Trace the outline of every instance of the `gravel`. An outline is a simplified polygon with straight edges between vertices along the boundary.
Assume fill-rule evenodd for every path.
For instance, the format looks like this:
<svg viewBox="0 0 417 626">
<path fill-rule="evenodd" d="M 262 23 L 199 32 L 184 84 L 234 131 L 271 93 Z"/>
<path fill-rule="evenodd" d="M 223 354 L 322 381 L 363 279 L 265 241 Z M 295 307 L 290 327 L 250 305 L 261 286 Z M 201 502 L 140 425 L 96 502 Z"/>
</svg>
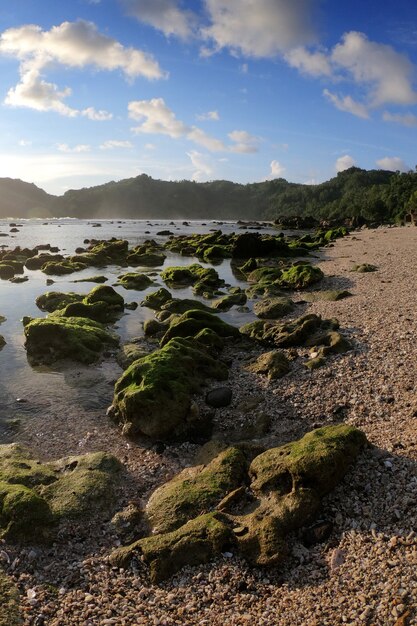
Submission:
<svg viewBox="0 0 417 626">
<path fill-rule="evenodd" d="M 409 227 L 360 231 L 340 240 L 320 253 L 318 261 L 326 276 L 322 289 L 348 289 L 353 296 L 336 302 L 316 301 L 307 307 L 299 293 L 296 315 L 307 311 L 339 319 L 342 331 L 352 342 L 353 350 L 330 358 L 323 368 L 311 371 L 304 366 L 308 351 L 299 350 L 293 360 L 290 374 L 274 382 L 248 372 L 244 366 L 261 352 L 260 347 L 228 346 L 223 357 L 232 361 L 229 384 L 234 395 L 230 406 L 213 410 L 204 403 L 205 392 L 197 401 L 201 411 L 214 412 L 215 433 L 219 437 L 236 440 L 250 433 L 264 444 L 277 445 L 298 437 L 313 427 L 345 421 L 363 429 L 372 445 L 333 493 L 324 500 L 320 518 L 334 525 L 328 540 L 306 548 L 301 532 L 288 538 L 289 557 L 285 563 L 272 569 L 249 568 L 238 556 L 227 552 L 211 564 L 185 568 L 170 580 L 158 586 L 151 585 L 140 561 L 127 570 L 115 568 L 108 563 L 108 554 L 120 542 L 110 524 L 92 519 L 82 527 L 66 524 L 51 547 L 15 547 L 4 543 L 0 545 L 0 563 L 20 588 L 25 626 L 184 625 L 334 626 L 339 625 L 411 626 L 417 624 L 417 398 L 414 366 L 417 360 L 417 318 L 415 314 L 417 228 Z M 156 486 L 193 461 L 201 447 L 195 443 L 169 446 L 127 442 L 103 415 L 83 443 L 82 452 L 101 448 L 117 454 L 131 473 L 119 493 L 119 508 L 146 498 Z M 23 438 L 45 457 L 81 451 L 70 446 L 82 430 L 75 417 L 60 428 L 51 447 L 46 436 L 38 440 L 35 428 Z M 378 272 L 360 274 L 350 271 L 353 265 L 367 262 L 377 266 Z"/>
</svg>

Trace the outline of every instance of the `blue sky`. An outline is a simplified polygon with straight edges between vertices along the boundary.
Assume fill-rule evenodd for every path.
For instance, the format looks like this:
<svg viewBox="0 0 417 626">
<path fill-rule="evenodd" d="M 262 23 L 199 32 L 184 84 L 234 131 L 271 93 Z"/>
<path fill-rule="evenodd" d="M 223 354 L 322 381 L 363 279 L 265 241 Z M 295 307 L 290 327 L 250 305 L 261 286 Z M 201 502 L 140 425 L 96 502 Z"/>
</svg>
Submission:
<svg viewBox="0 0 417 626">
<path fill-rule="evenodd" d="M 53 194 L 145 173 L 155 178 L 170 180 L 192 179 L 199 181 L 226 179 L 244 183 L 282 177 L 292 182 L 319 183 L 352 165 L 406 171 L 417 164 L 417 3 L 406 0 L 391 2 L 352 0 L 346 3 L 324 0 L 113 0 L 18 0 L 0 3 L 0 175 L 31 181 Z"/>
</svg>

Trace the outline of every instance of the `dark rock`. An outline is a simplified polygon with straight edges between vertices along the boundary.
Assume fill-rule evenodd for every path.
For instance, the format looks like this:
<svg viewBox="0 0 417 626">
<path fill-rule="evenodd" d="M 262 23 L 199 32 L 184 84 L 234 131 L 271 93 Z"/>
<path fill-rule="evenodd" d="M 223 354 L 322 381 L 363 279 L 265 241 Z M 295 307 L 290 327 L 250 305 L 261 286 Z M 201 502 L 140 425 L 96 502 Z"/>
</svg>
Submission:
<svg viewBox="0 0 417 626">
<path fill-rule="evenodd" d="M 228 387 L 220 387 L 213 389 L 206 394 L 205 401 L 209 406 L 216 408 L 226 407 L 226 406 L 230 405 L 232 398 L 232 390 Z"/>
</svg>

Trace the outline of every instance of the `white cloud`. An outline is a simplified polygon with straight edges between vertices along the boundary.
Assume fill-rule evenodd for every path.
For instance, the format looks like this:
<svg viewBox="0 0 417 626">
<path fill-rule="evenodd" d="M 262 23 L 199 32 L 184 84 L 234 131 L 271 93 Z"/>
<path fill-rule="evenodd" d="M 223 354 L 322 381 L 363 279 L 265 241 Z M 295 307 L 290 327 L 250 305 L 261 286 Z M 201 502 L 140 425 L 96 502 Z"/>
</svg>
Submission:
<svg viewBox="0 0 417 626">
<path fill-rule="evenodd" d="M 207 157 L 196 151 L 186 152 L 190 159 L 194 168 L 196 168 L 192 176 L 192 180 L 199 182 L 200 181 L 207 180 L 211 178 L 213 174 L 213 169 L 211 165 L 208 161 Z"/>
<path fill-rule="evenodd" d="M 363 104 L 354 100 L 351 96 L 347 96 L 341 97 L 335 94 L 331 93 L 328 89 L 324 89 L 323 94 L 336 108 L 342 111 L 350 113 L 358 117 L 365 119 L 369 118 L 369 114 L 366 106 Z"/>
<path fill-rule="evenodd" d="M 281 178 L 284 173 L 286 169 L 279 161 L 275 160 L 273 160 L 270 164 L 270 173 L 266 179 L 266 180 L 270 180 L 278 178 Z"/>
<path fill-rule="evenodd" d="M 106 141 L 100 145 L 100 149 L 102 150 L 121 149 L 129 149 L 133 148 L 133 144 L 129 141 L 115 140 L 108 140 Z"/>
<path fill-rule="evenodd" d="M 67 105 L 64 101 L 71 95 L 71 89 L 67 87 L 61 89 L 56 84 L 45 81 L 42 74 L 53 64 L 74 68 L 82 68 L 89 66 L 108 71 L 121 70 L 129 80 L 141 76 L 150 79 L 156 79 L 166 76 L 152 56 L 134 48 L 125 48 L 117 41 L 100 33 L 93 23 L 80 20 L 76 22 L 65 22 L 46 31 L 35 25 L 26 25 L 16 28 L 11 28 L 3 32 L 0 37 L 0 53 L 13 56 L 20 61 L 20 82 L 8 91 L 5 101 L 7 105 L 27 107 L 40 111 L 54 111 L 62 115 L 73 117 L 82 114 L 93 120 L 110 119 L 111 114 L 104 111 L 96 111 L 92 106 L 80 111 Z"/>
<path fill-rule="evenodd" d="M 227 135 L 235 144 L 229 149 L 233 152 L 240 153 L 254 153 L 258 151 L 259 138 L 252 135 L 246 131 L 242 130 L 234 130 Z"/>
<path fill-rule="evenodd" d="M 205 4 L 211 23 L 208 27 L 202 29 L 202 36 L 213 42 L 214 49 L 230 48 L 232 52 L 242 54 L 251 57 L 270 57 L 294 47 L 312 42 L 315 38 L 315 34 L 312 19 L 313 0 L 256 0 L 206 0 Z"/>
<path fill-rule="evenodd" d="M 217 110 L 212 110 L 214 111 L 209 111 L 206 113 L 202 113 L 204 114 L 197 115 L 197 119 L 201 121 L 217 121 L 220 119 L 219 114 Z"/>
<path fill-rule="evenodd" d="M 154 144 L 150 143 L 146 143 L 144 147 L 147 150 L 155 150 L 156 148 L 156 146 Z"/>
<path fill-rule="evenodd" d="M 93 107 L 89 107 L 81 111 L 81 115 L 86 117 L 91 120 L 96 121 L 108 121 L 113 118 L 113 114 L 108 112 L 104 110 L 97 110 Z"/>
<path fill-rule="evenodd" d="M 339 68 L 346 71 L 359 84 L 363 84 L 369 87 L 368 99 L 371 106 L 380 106 L 385 103 L 394 103 L 404 105 L 417 103 L 417 94 L 413 89 L 412 82 L 414 67 L 408 58 L 394 50 L 391 46 L 370 41 L 363 33 L 352 31 L 345 34 L 341 43 L 335 46 L 331 55 L 332 62 Z"/>
<path fill-rule="evenodd" d="M 32 145 L 32 141 L 28 140 L 22 139 L 18 141 L 18 145 L 22 147 L 27 147 Z"/>
<path fill-rule="evenodd" d="M 385 110 L 382 117 L 384 121 L 397 123 L 409 127 L 417 127 L 417 116 L 411 113 L 401 114 L 392 114 L 386 111 Z"/>
<path fill-rule="evenodd" d="M 61 144 L 57 144 L 57 148 L 60 152 L 69 153 L 83 153 L 88 152 L 91 150 L 91 146 L 86 144 L 79 144 L 72 147 L 65 143 Z"/>
<path fill-rule="evenodd" d="M 355 160 L 349 155 L 343 155 L 337 159 L 335 164 L 335 168 L 337 172 L 341 172 L 355 166 Z"/>
<path fill-rule="evenodd" d="M 315 77 L 324 76 L 331 76 L 333 72 L 329 57 L 325 53 L 320 51 L 316 52 L 310 52 L 305 48 L 299 47 L 291 50 L 285 54 L 285 59 L 290 66 L 296 68 L 301 72 Z"/>
<path fill-rule="evenodd" d="M 201 129 L 197 127 L 193 126 L 186 132 L 186 138 L 200 145 L 213 152 L 219 152 L 227 150 L 227 148 L 224 142 L 207 134 Z"/>
<path fill-rule="evenodd" d="M 411 169 L 401 158 L 397 157 L 385 157 L 376 161 L 377 166 L 384 170 L 394 171 L 407 172 Z"/>
<path fill-rule="evenodd" d="M 246 63 L 244 63 L 239 66 L 239 71 L 243 74 L 247 74 L 248 72 L 248 64 Z"/>
<path fill-rule="evenodd" d="M 196 15 L 191 11 L 181 8 L 181 3 L 177 0 L 121 0 L 122 4 L 130 15 L 134 16 L 140 21 L 148 24 L 161 31 L 167 36 L 173 35 L 183 39 L 191 37 L 197 20 Z"/>
</svg>

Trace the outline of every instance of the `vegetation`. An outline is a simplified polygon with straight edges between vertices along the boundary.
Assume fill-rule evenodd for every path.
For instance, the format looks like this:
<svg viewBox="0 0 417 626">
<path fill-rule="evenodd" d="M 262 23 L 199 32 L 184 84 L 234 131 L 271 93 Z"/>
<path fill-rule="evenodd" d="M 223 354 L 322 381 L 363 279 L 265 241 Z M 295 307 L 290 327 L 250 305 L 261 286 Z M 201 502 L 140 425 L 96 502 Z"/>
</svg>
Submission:
<svg viewBox="0 0 417 626">
<path fill-rule="evenodd" d="M 12 216 L 27 217 L 69 216 L 81 218 L 105 217 L 148 218 L 231 219 L 265 219 L 274 220 L 283 216 L 294 216 L 313 217 L 319 220 L 342 220 L 348 218 L 359 218 L 372 222 L 395 221 L 404 217 L 405 213 L 416 206 L 417 188 L 417 171 L 405 173 L 377 170 L 368 171 L 353 167 L 316 186 L 288 182 L 281 178 L 270 181 L 243 185 L 223 180 L 201 183 L 185 180 L 176 182 L 155 180 L 145 174 L 132 178 L 80 190 L 70 190 L 60 197 L 50 196 L 35 186 L 20 181 L 0 178 L 0 217 Z M 218 254 L 221 250 L 213 250 L 211 254 Z"/>
</svg>

